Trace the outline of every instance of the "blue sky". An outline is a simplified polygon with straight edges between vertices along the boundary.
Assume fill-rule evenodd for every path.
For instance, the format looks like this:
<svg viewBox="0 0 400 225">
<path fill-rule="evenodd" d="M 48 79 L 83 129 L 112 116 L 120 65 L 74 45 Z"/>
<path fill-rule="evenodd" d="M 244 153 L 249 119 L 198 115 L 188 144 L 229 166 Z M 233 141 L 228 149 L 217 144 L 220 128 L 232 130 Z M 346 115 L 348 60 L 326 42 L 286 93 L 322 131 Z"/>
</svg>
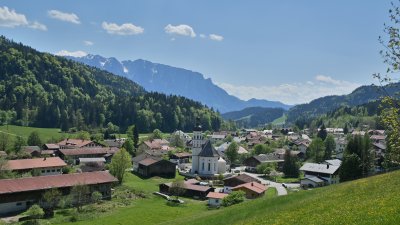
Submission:
<svg viewBox="0 0 400 225">
<path fill-rule="evenodd" d="M 2 35 L 31 46 L 39 50 L 54 53 L 67 53 L 76 52 L 98 54 L 107 57 L 115 57 L 121 60 L 134 60 L 139 58 L 201 72 L 230 93 L 243 99 L 258 98 L 281 101 L 292 104 L 307 102 L 315 98 L 327 95 L 350 93 L 356 86 L 373 83 L 372 73 L 385 71 L 385 67 L 379 54 L 381 47 L 377 40 L 379 35 L 383 35 L 383 24 L 388 21 L 389 0 L 347 0 L 325 1 L 316 0 L 248 1 L 241 0 L 197 1 L 178 0 L 164 1 L 63 1 L 45 0 L 41 1 L 3 0 L 0 4 L 0 30 Z"/>
</svg>

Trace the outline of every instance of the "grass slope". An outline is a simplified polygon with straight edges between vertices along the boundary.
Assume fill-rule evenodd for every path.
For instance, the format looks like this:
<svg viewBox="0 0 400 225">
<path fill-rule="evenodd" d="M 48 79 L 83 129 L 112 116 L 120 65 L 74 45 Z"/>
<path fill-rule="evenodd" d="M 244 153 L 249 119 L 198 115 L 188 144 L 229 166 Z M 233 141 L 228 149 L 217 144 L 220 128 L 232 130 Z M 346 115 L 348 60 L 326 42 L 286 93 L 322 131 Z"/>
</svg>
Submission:
<svg viewBox="0 0 400 225">
<path fill-rule="evenodd" d="M 284 113 L 282 116 L 278 118 L 273 121 L 272 120 L 272 125 L 284 125 L 286 121 L 287 117 L 286 113 L 285 115 Z"/>
<path fill-rule="evenodd" d="M 21 136 L 25 138 L 26 141 L 31 133 L 31 132 L 36 131 L 38 132 L 40 137 L 42 141 L 46 141 L 52 138 L 57 139 L 61 138 L 63 134 L 64 133 L 61 133 L 60 129 L 56 128 L 45 128 L 27 127 L 11 125 L 5 126 L 7 125 L 2 125 L 4 126 L 0 126 L 0 132 L 5 132 L 3 133 L 9 134 L 9 136 L 13 138 L 16 136 Z"/>
<path fill-rule="evenodd" d="M 261 199 L 241 204 L 217 211 L 209 211 L 192 218 L 184 218 L 179 221 L 174 220 L 171 224 L 276 224 L 397 224 L 400 220 L 400 196 L 398 193 L 398 188 L 400 184 L 400 171 L 394 172 L 359 180 L 307 191 L 303 191 L 286 196 L 280 197 L 276 197 L 267 200 Z"/>
</svg>

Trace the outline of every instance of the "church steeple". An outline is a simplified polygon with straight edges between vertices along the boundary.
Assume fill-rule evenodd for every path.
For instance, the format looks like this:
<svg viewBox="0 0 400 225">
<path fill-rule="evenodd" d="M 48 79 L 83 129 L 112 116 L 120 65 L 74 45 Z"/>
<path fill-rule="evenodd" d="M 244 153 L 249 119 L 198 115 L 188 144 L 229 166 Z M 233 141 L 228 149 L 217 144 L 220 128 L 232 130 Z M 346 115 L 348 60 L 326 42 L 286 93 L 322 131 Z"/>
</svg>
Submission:
<svg viewBox="0 0 400 225">
<path fill-rule="evenodd" d="M 201 132 L 202 131 L 202 127 L 200 123 L 200 117 L 196 117 L 196 121 L 195 126 L 193 130 L 194 131 L 200 131 Z"/>
</svg>

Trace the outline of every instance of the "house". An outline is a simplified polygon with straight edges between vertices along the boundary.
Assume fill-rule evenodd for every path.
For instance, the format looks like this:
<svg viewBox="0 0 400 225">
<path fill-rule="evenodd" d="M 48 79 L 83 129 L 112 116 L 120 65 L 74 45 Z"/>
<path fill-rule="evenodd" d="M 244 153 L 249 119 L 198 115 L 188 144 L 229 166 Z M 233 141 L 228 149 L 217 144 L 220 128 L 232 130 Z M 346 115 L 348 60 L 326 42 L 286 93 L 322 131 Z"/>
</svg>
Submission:
<svg viewBox="0 0 400 225">
<path fill-rule="evenodd" d="M 109 173 L 105 171 L 100 172 L 84 173 L 64 174 L 47 176 L 29 177 L 13 179 L 6 179 L 0 180 L 0 216 L 21 212 L 27 209 L 34 204 L 38 204 L 44 193 L 50 189 L 55 188 L 59 190 L 64 195 L 69 195 L 73 186 L 80 185 L 88 185 L 91 193 L 98 191 L 103 195 L 103 199 L 111 199 L 111 188 L 112 184 L 119 181 Z"/>
<path fill-rule="evenodd" d="M 280 158 L 283 158 L 283 160 L 286 153 L 286 149 L 282 148 L 277 148 L 279 149 L 275 149 L 275 151 L 273 153 L 277 155 L 280 155 Z M 289 150 L 289 151 L 291 155 L 292 156 L 300 158 L 304 158 L 305 155 L 302 152 L 293 150 Z"/>
<path fill-rule="evenodd" d="M 319 178 L 315 176 L 308 176 L 310 177 L 305 177 L 305 178 L 301 180 L 301 186 L 306 187 L 321 187 L 325 185 L 325 180 Z"/>
<path fill-rule="evenodd" d="M 165 155 L 170 151 L 174 149 L 173 147 L 169 147 L 169 143 L 167 140 L 163 139 L 152 139 L 154 140 L 150 140 L 142 142 L 139 146 L 139 152 L 146 152 L 153 155 L 158 155 L 160 156 Z"/>
<path fill-rule="evenodd" d="M 371 141 L 374 143 L 385 143 L 386 137 L 385 135 L 373 135 L 371 136 L 370 137 Z"/>
<path fill-rule="evenodd" d="M 6 169 L 12 171 L 16 172 L 20 174 L 22 173 L 26 173 L 36 171 L 35 175 L 45 176 L 48 175 L 55 175 L 62 174 L 62 169 L 68 165 L 63 161 L 63 160 L 58 157 L 52 157 L 48 158 L 43 158 L 25 159 L 11 160 L 7 161 Z"/>
<path fill-rule="evenodd" d="M 22 150 L 24 151 L 33 157 L 41 157 L 41 150 L 39 146 L 22 146 Z"/>
<path fill-rule="evenodd" d="M 104 140 L 104 144 L 105 143 L 107 147 L 117 148 L 121 148 L 125 142 L 125 139 L 121 139 L 123 138 L 119 139 L 108 139 Z"/>
<path fill-rule="evenodd" d="M 179 153 L 175 153 L 170 156 L 170 161 L 175 163 L 177 164 L 188 163 L 190 162 L 191 154 L 192 153 L 185 152 L 181 152 Z"/>
<path fill-rule="evenodd" d="M 221 141 L 223 141 L 226 137 L 226 135 L 225 134 L 213 133 L 210 137 L 211 142 L 214 143 Z"/>
<path fill-rule="evenodd" d="M 278 167 L 278 168 L 282 168 L 284 160 L 284 158 L 283 156 L 279 154 L 270 153 L 268 154 L 263 154 L 252 156 L 248 158 L 243 161 L 243 165 L 244 165 L 251 168 L 255 168 L 259 165 L 263 163 L 277 163 Z"/>
<path fill-rule="evenodd" d="M 228 194 L 216 192 L 209 192 L 206 197 L 208 198 L 208 205 L 211 206 L 218 207 L 222 203 L 222 199 L 226 197 L 227 195 L 228 197 Z"/>
<path fill-rule="evenodd" d="M 189 135 L 184 132 L 180 130 L 176 130 L 178 131 L 173 132 L 171 136 L 171 137 L 176 136 L 177 136 L 186 143 L 192 139 L 190 136 L 191 135 Z"/>
<path fill-rule="evenodd" d="M 307 151 L 308 148 L 311 143 L 311 140 L 305 139 L 297 139 L 299 140 L 295 140 L 292 144 L 298 147 L 296 148 L 305 155 L 306 155 Z"/>
<path fill-rule="evenodd" d="M 207 195 L 215 190 L 213 187 L 210 187 L 206 185 L 200 185 L 200 182 L 194 179 L 189 179 L 191 180 L 184 181 L 183 186 L 184 192 L 181 196 L 189 197 L 197 199 L 206 199 Z M 171 194 L 170 189 L 172 185 L 172 181 L 168 183 L 160 184 L 159 187 L 159 191 L 162 193 L 167 194 Z"/>
<path fill-rule="evenodd" d="M 246 174 L 240 174 L 240 175 L 227 178 L 226 178 L 223 180 L 224 184 L 224 192 L 226 193 L 230 193 L 233 187 L 243 184 L 253 182 L 259 182 L 259 180 Z"/>
<path fill-rule="evenodd" d="M 44 150 L 50 150 L 57 151 L 61 148 L 60 147 L 58 144 L 44 144 L 43 147 Z"/>
<path fill-rule="evenodd" d="M 147 177 L 151 177 L 156 176 L 174 178 L 176 174 L 176 164 L 164 159 L 158 159 L 150 157 L 148 157 L 138 162 L 138 166 L 136 171 L 140 176 Z"/>
<path fill-rule="evenodd" d="M 64 160 L 71 160 L 73 164 L 78 164 L 78 159 L 81 158 L 98 158 L 102 157 L 109 159 L 120 149 L 116 148 L 106 148 L 108 147 L 100 148 L 94 148 L 90 147 L 91 148 L 66 149 L 60 149 L 58 155 Z"/>
<path fill-rule="evenodd" d="M 243 184 L 234 187 L 233 186 L 232 191 L 241 191 L 245 192 L 245 194 L 246 198 L 251 199 L 257 198 L 262 196 L 264 195 L 267 188 L 266 186 L 257 182 L 251 182 Z"/>
<path fill-rule="evenodd" d="M 332 159 L 330 160 L 326 160 L 322 163 L 324 164 L 328 164 L 334 166 L 338 166 L 340 167 L 342 163 L 342 160 L 338 159 Z"/>
<path fill-rule="evenodd" d="M 60 148 L 61 149 L 67 149 L 84 148 L 96 148 L 105 147 L 104 145 L 90 140 L 76 139 L 65 139 L 57 144 Z"/>
<path fill-rule="evenodd" d="M 331 165 L 328 163 L 324 164 L 310 163 L 305 163 L 299 170 L 304 172 L 304 174 L 305 178 L 317 177 L 318 178 L 322 180 L 324 180 L 324 185 L 334 184 L 339 183 L 339 171 L 340 165 L 338 165 L 335 161 L 335 165 Z M 302 179 L 301 181 L 301 185 L 304 186 L 310 186 L 308 181 L 306 181 L 307 179 Z M 314 187 L 318 187 L 313 185 L 312 185 Z"/>
<path fill-rule="evenodd" d="M 357 135 L 364 136 L 366 132 L 364 131 L 353 131 L 352 134 L 353 136 Z"/>
<path fill-rule="evenodd" d="M 224 156 L 225 154 L 225 152 L 228 148 L 231 143 L 232 142 L 225 142 L 215 149 L 218 151 L 221 156 Z M 249 151 L 244 148 L 245 147 L 239 146 L 238 153 L 239 154 L 247 154 L 248 152 Z"/>
<path fill-rule="evenodd" d="M 346 138 L 335 138 L 335 145 L 336 143 L 335 150 L 336 158 L 340 158 L 339 159 L 343 158 L 343 154 L 347 145 L 347 141 Z"/>
</svg>

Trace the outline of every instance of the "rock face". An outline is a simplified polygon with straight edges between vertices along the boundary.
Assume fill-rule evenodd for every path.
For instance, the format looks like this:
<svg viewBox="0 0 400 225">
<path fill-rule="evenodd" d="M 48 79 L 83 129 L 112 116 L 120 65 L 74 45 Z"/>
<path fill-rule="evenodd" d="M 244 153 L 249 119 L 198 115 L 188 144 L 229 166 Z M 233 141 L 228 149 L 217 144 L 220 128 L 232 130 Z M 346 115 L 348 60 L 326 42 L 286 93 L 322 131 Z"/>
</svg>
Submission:
<svg viewBox="0 0 400 225">
<path fill-rule="evenodd" d="M 184 69 L 156 63 L 140 59 L 132 61 L 131 60 L 119 61 L 115 58 L 107 58 L 97 55 L 88 55 L 83 57 L 73 57 L 67 56 L 67 58 L 92 66 L 103 69 L 115 74 L 129 78 L 142 86 L 148 91 L 155 91 L 167 94 L 180 95 L 198 101 L 223 113 L 257 106 L 264 107 L 289 109 L 291 107 L 280 102 L 252 99 L 245 101 L 229 94 L 224 90 L 213 83 L 211 79 L 207 79 L 200 73 Z"/>
</svg>

